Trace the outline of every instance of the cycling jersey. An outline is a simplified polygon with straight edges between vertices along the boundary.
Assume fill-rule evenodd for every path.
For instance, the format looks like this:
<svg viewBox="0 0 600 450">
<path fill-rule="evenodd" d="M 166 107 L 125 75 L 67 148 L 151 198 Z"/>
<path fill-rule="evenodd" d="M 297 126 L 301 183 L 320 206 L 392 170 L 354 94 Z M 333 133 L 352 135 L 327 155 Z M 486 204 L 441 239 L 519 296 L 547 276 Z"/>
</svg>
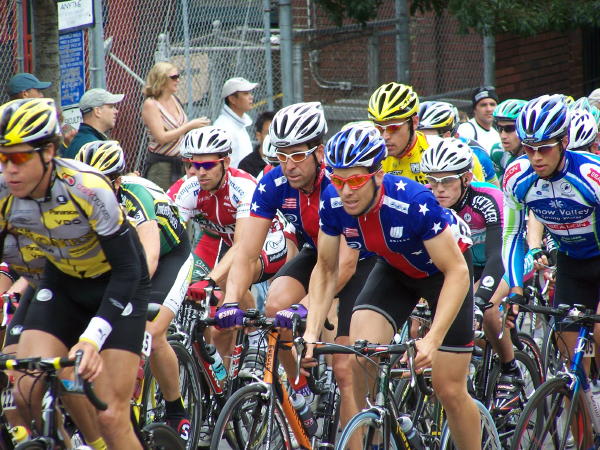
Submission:
<svg viewBox="0 0 600 450">
<path fill-rule="evenodd" d="M 541 179 L 534 171 L 526 155 L 520 157 L 509 166 L 504 175 L 503 185 L 504 195 L 504 231 L 502 252 L 505 267 L 509 275 L 509 283 L 511 287 L 522 286 L 523 268 L 523 233 L 525 226 L 526 210 L 530 209 L 545 226 L 558 245 L 558 250 L 571 258 L 586 259 L 600 256 L 600 223 L 598 219 L 598 209 L 600 205 L 600 158 L 592 154 L 565 151 L 565 165 L 550 179 Z"/>
<path fill-rule="evenodd" d="M 188 179 L 187 175 L 182 176 L 184 177 L 179 178 L 176 182 L 172 184 L 166 192 L 167 195 L 174 201 L 175 201 L 177 195 L 180 189 L 184 182 Z"/>
<path fill-rule="evenodd" d="M 501 256 L 502 240 L 502 226 L 503 216 L 502 191 L 494 185 L 488 183 L 472 182 L 463 198 L 454 208 L 457 213 L 469 226 L 473 243 L 471 248 L 473 256 L 473 266 L 483 266 L 479 287 L 475 295 L 487 301 L 490 300 L 504 274 L 504 269 Z"/>
<path fill-rule="evenodd" d="M 517 158 L 520 156 L 518 155 L 513 155 L 511 152 L 505 151 L 501 144 L 497 143 L 491 148 L 490 157 L 494 165 L 494 169 L 499 179 L 501 180 L 507 167 Z"/>
<path fill-rule="evenodd" d="M 450 226 L 461 251 L 465 251 L 472 244 L 467 225 L 451 211 L 440 206 L 431 191 L 414 181 L 403 177 L 386 174 L 383 178 L 380 195 L 376 205 L 367 213 L 359 218 L 348 215 L 344 210 L 341 199 L 333 186 L 328 187 L 324 192 L 321 203 L 320 217 L 322 230 L 329 235 L 334 236 L 344 235 L 348 245 L 352 248 L 372 251 L 382 257 L 392 266 L 412 278 L 425 278 L 440 271 L 433 263 L 424 245 L 424 241 L 434 238 Z"/>
<path fill-rule="evenodd" d="M 121 178 L 121 183 L 117 192 L 118 200 L 125 209 L 129 219 L 137 226 L 147 221 L 156 220 L 160 233 L 160 255 L 163 256 L 180 244 L 185 230 L 179 219 L 177 207 L 159 186 L 148 180 L 135 176 L 126 176 Z"/>
<path fill-rule="evenodd" d="M 427 140 L 421 132 L 416 131 L 416 137 L 414 145 L 399 158 L 395 156 L 388 156 L 382 163 L 382 170 L 393 175 L 398 175 L 409 178 L 422 184 L 426 184 L 427 182 L 425 174 L 421 172 L 421 165 L 422 154 L 429 146 Z M 473 171 L 474 177 L 482 182 L 485 178 L 482 167 L 478 159 L 474 157 Z"/>
<path fill-rule="evenodd" d="M 474 155 L 481 165 L 481 167 L 483 174 L 483 179 L 479 179 L 478 181 L 483 181 L 494 184 L 498 182 L 498 178 L 495 171 L 494 165 L 490 157 L 483 147 L 476 141 L 471 139 L 459 138 L 468 145 L 472 150 Z"/>
</svg>

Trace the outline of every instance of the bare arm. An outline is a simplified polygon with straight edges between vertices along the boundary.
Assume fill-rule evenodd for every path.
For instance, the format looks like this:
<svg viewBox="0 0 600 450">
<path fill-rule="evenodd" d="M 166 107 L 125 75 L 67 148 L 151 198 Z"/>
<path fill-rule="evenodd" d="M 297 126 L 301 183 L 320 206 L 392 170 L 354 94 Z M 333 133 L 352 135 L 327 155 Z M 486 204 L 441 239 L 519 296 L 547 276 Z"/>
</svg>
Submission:
<svg viewBox="0 0 600 450">
<path fill-rule="evenodd" d="M 532 211 L 529 211 L 528 216 L 527 228 L 527 232 L 526 237 L 529 248 L 541 248 L 542 244 L 543 234 L 544 230 L 544 226 L 535 216 Z"/>
<path fill-rule="evenodd" d="M 144 249 L 145 254 L 148 267 L 149 277 L 152 278 L 157 268 L 160 255 L 160 233 L 158 225 L 155 220 L 149 220 L 142 223 L 136 227 L 136 231 Z"/>
<path fill-rule="evenodd" d="M 346 284 L 355 273 L 359 255 L 359 251 L 348 246 L 343 235 L 340 236 L 339 253 L 339 275 L 335 292 L 337 293 L 343 289 Z"/>
<path fill-rule="evenodd" d="M 201 118 L 190 120 L 179 127 L 168 131 L 164 129 L 163 123 L 160 114 L 160 110 L 153 100 L 147 99 L 144 103 L 142 109 L 142 118 L 149 131 L 159 145 L 163 145 L 170 142 L 175 141 L 192 129 L 202 127 L 210 124 L 210 121 L 206 118 Z"/>
</svg>

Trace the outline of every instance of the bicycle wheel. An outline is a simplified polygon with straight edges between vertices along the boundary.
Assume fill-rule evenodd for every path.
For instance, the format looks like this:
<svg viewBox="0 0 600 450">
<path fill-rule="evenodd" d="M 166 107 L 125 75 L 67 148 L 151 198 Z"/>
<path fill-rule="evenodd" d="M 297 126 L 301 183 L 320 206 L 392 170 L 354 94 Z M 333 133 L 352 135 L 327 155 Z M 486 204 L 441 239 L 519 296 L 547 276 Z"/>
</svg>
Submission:
<svg viewBox="0 0 600 450">
<path fill-rule="evenodd" d="M 591 448 L 591 443 L 586 441 L 584 430 L 586 412 L 580 389 L 575 393 L 568 387 L 570 379 L 561 377 L 550 379 L 538 388 L 527 404 L 516 426 L 511 449 L 553 449 L 576 448 Z M 576 436 L 572 435 L 575 430 Z"/>
<path fill-rule="evenodd" d="M 31 441 L 21 443 L 14 447 L 15 449 L 16 450 L 45 450 L 50 447 L 45 443 L 40 441 L 33 440 Z"/>
<path fill-rule="evenodd" d="M 184 345 L 178 342 L 169 342 L 177 357 L 179 365 L 179 385 L 184 405 L 190 421 L 192 433 L 187 442 L 186 449 L 195 449 L 198 443 L 202 421 L 202 403 L 203 395 L 201 382 L 194 359 Z M 166 421 L 166 409 L 164 399 L 159 386 L 150 369 L 150 364 L 146 364 L 144 376 L 144 383 L 140 419 L 140 427 L 144 428 L 147 424 Z"/>
<path fill-rule="evenodd" d="M 548 327 L 547 331 L 544 337 L 542 348 L 542 355 L 545 378 L 547 379 L 553 376 L 557 373 L 566 369 L 565 364 L 565 360 L 561 355 L 557 345 L 557 336 L 554 327 Z"/>
<path fill-rule="evenodd" d="M 529 335 L 525 333 L 519 332 L 518 336 L 520 341 L 524 347 L 522 351 L 529 355 L 535 363 L 539 373 L 540 373 L 541 381 L 545 381 L 545 374 L 544 370 L 542 353 L 540 348 L 535 339 Z"/>
<path fill-rule="evenodd" d="M 216 422 L 211 441 L 210 448 L 217 449 L 232 426 L 235 432 L 238 448 L 251 449 L 279 449 L 292 447 L 287 425 L 280 404 L 276 400 L 274 409 L 269 417 L 270 394 L 268 387 L 261 383 L 252 383 L 237 390 L 227 401 Z M 270 419 L 272 434 L 268 440 L 268 431 Z"/>
<path fill-rule="evenodd" d="M 474 400 L 480 413 L 482 436 L 482 450 L 501 450 L 502 448 L 496 427 L 492 417 L 484 405 L 477 400 Z M 447 421 L 446 421 L 443 428 L 440 448 L 447 450 L 457 450 L 451 438 L 451 433 Z"/>
<path fill-rule="evenodd" d="M 315 412 L 315 417 L 318 421 L 322 422 L 321 426 L 320 443 L 324 445 L 327 444 L 333 445 L 335 443 L 338 431 L 340 410 L 340 394 L 335 377 L 331 368 L 329 368 L 322 373 L 319 378 L 330 378 L 323 383 L 328 389 L 326 393 L 319 395 Z"/>
<path fill-rule="evenodd" d="M 383 424 L 378 413 L 372 410 L 366 410 L 358 413 L 349 421 L 342 431 L 339 441 L 336 446 L 336 450 L 344 450 L 350 448 L 350 444 L 355 440 L 361 443 L 361 448 L 365 450 L 370 450 L 384 444 L 385 437 Z M 386 437 L 389 442 L 389 449 L 394 450 L 399 450 L 392 435 Z"/>
<path fill-rule="evenodd" d="M 182 440 L 174 430 L 166 424 L 156 423 L 151 423 L 144 427 L 142 431 L 144 438 L 144 443 L 147 449 L 152 450 L 185 450 L 186 446 Z"/>
</svg>

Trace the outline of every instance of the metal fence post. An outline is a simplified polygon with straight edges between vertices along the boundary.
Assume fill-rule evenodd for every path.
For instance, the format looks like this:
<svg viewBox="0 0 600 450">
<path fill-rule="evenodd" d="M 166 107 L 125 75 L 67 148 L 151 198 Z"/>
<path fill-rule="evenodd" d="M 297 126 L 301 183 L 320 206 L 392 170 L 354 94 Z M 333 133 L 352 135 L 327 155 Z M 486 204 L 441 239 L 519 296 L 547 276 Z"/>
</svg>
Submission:
<svg viewBox="0 0 600 450">
<path fill-rule="evenodd" d="M 265 59 L 266 81 L 265 79 L 266 98 L 268 110 L 272 111 L 274 109 L 273 92 L 273 71 L 272 64 L 271 41 L 270 25 L 271 21 L 271 0 L 263 0 L 263 22 L 265 46 Z"/>
<path fill-rule="evenodd" d="M 483 54 L 484 62 L 484 85 L 495 85 L 495 36 L 491 35 L 483 35 L 484 56 Z"/>
<path fill-rule="evenodd" d="M 283 97 L 283 107 L 292 104 L 293 100 L 293 76 L 292 53 L 292 41 L 293 37 L 292 26 L 292 17 L 291 0 L 278 0 L 279 4 L 280 39 L 280 61 Z"/>
<path fill-rule="evenodd" d="M 410 41 L 409 18 L 407 0 L 395 0 L 395 17 L 397 21 L 396 28 L 397 33 L 395 38 L 396 62 L 396 74 L 398 82 L 407 84 L 410 83 Z"/>
<path fill-rule="evenodd" d="M 23 18 L 23 5 L 22 0 L 16 0 L 16 13 L 17 21 L 16 19 L 17 33 L 17 54 L 16 58 L 17 62 L 18 72 L 24 72 L 24 41 Z"/>
<path fill-rule="evenodd" d="M 105 65 L 104 42 L 103 17 L 103 13 L 102 0 L 93 0 L 94 20 L 94 26 L 92 30 L 90 42 L 91 56 L 92 56 L 90 68 L 91 76 L 92 88 L 106 88 Z"/>
<path fill-rule="evenodd" d="M 191 67 L 190 52 L 190 40 L 189 21 L 188 0 L 182 0 L 182 18 L 183 26 L 184 48 L 185 69 L 185 73 L 187 96 L 186 113 L 188 117 L 192 117 L 193 99 L 192 84 L 193 76 Z"/>
</svg>

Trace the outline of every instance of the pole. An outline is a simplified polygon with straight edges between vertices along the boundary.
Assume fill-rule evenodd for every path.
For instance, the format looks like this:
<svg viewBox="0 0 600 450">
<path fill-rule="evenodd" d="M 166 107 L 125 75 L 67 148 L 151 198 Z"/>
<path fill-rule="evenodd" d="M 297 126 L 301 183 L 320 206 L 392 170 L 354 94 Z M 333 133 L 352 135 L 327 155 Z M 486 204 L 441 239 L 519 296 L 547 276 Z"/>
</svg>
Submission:
<svg viewBox="0 0 600 450">
<path fill-rule="evenodd" d="M 282 83 L 283 101 L 283 106 L 287 106 L 293 103 L 293 83 L 292 50 L 292 43 L 293 37 L 291 0 L 279 0 L 280 43 L 280 59 Z"/>
<path fill-rule="evenodd" d="M 491 35 L 483 35 L 484 53 L 484 84 L 487 86 L 491 86 L 495 85 L 495 36 Z"/>
<path fill-rule="evenodd" d="M 17 18 L 16 22 L 17 28 L 17 54 L 18 72 L 25 72 L 24 63 L 24 46 L 23 13 L 23 7 L 22 0 L 16 0 L 16 14 Z"/>
<path fill-rule="evenodd" d="M 410 83 L 410 47 L 409 24 L 409 17 L 407 0 L 395 0 L 396 30 L 397 32 L 395 41 L 396 59 L 396 71 L 397 81 L 401 83 L 408 84 Z"/>
<path fill-rule="evenodd" d="M 185 73 L 187 96 L 186 113 L 188 117 L 192 117 L 193 97 L 193 75 L 191 66 L 190 51 L 189 52 L 190 42 L 189 17 L 188 4 L 188 0 L 182 0 L 182 19 L 183 23 L 184 45 Z"/>
<path fill-rule="evenodd" d="M 274 110 L 273 93 L 273 77 L 272 58 L 270 25 L 271 19 L 271 11 L 270 0 L 263 0 L 263 22 L 265 46 L 265 58 L 266 80 L 265 84 L 267 105 L 269 111 Z"/>
</svg>

